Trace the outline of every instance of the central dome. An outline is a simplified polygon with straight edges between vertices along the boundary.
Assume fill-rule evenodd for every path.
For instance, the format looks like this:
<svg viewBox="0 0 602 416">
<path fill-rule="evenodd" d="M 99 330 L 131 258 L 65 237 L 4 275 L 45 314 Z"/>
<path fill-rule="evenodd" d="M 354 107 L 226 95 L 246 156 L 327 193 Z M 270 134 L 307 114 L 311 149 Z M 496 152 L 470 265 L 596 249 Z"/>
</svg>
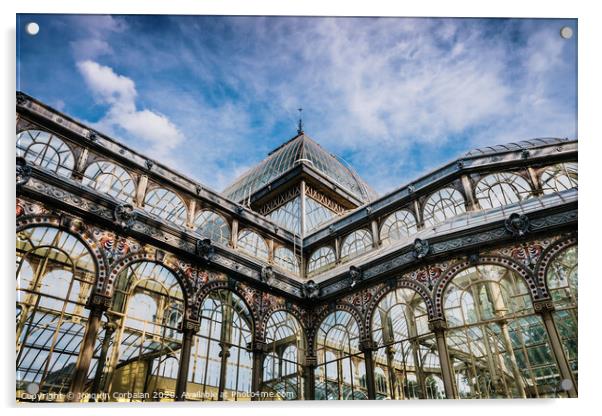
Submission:
<svg viewBox="0 0 602 416">
<path fill-rule="evenodd" d="M 328 152 L 317 143 L 303 133 L 301 133 L 268 154 L 268 157 L 259 164 L 249 170 L 223 191 L 225 196 L 237 202 L 249 198 L 256 192 L 299 164 L 303 164 L 312 168 L 321 173 L 338 186 L 365 203 L 375 199 L 377 195 L 358 175 L 351 167 L 345 164 L 342 160 Z"/>
</svg>

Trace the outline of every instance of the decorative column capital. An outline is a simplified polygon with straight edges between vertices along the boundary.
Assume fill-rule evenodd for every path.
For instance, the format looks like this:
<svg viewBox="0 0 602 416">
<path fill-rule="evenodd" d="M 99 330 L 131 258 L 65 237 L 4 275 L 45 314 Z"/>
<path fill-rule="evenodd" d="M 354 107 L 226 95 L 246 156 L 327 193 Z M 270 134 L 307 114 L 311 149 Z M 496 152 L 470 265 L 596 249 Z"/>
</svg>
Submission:
<svg viewBox="0 0 602 416">
<path fill-rule="evenodd" d="M 86 307 L 90 310 L 105 311 L 110 308 L 112 302 L 111 298 L 105 295 L 98 293 L 92 293 L 88 300 Z"/>
<path fill-rule="evenodd" d="M 112 319 L 108 319 L 110 320 L 104 324 L 104 328 L 106 332 L 107 336 L 110 336 L 117 330 L 118 326 L 116 322 Z"/>
<path fill-rule="evenodd" d="M 359 347 L 362 352 L 369 352 L 376 350 L 378 346 L 376 342 L 375 342 L 369 338 L 364 338 L 366 339 L 361 339 L 360 342 Z"/>
<path fill-rule="evenodd" d="M 253 353 L 267 353 L 268 349 L 267 345 L 264 341 L 260 340 L 252 340 L 254 341 L 248 343 L 247 345 L 247 349 L 251 351 Z"/>
<path fill-rule="evenodd" d="M 226 343 L 222 342 L 220 342 L 219 345 L 221 350 L 220 351 L 218 355 L 221 359 L 223 357 L 228 358 L 230 355 L 230 345 Z"/>
<path fill-rule="evenodd" d="M 313 355 L 308 355 L 310 356 L 305 356 L 305 366 L 314 368 L 317 367 L 318 363 L 317 356 Z"/>
<path fill-rule="evenodd" d="M 437 319 L 439 320 L 433 320 L 428 323 L 429 330 L 435 333 L 439 333 L 443 332 L 448 329 L 448 326 L 446 321 L 442 319 Z"/>
<path fill-rule="evenodd" d="M 537 300 L 533 302 L 533 307 L 535 312 L 538 313 L 552 312 L 555 311 L 555 307 L 553 302 L 552 299 L 545 299 L 543 300 Z"/>
<path fill-rule="evenodd" d="M 200 329 L 200 323 L 201 322 L 188 319 L 184 319 L 180 324 L 178 329 L 181 333 L 188 334 L 193 334 L 197 333 Z"/>
</svg>

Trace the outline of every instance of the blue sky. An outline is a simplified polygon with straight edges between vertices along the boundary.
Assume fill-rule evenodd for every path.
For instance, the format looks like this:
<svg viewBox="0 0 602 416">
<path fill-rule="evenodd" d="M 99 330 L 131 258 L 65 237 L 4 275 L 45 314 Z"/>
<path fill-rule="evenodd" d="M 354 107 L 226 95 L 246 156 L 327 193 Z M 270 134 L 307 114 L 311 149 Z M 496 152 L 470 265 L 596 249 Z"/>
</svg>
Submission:
<svg viewBox="0 0 602 416">
<path fill-rule="evenodd" d="M 305 133 L 348 162 L 382 195 L 476 147 L 538 137 L 577 137 L 577 20 L 523 19 L 331 18 L 270 17 L 45 15 L 17 15 L 17 88 L 121 141 L 139 151 L 219 191 L 247 169 L 261 161 L 269 151 L 296 134 L 297 108 L 303 107 Z M 37 36 L 26 35 L 24 28 L 32 20 L 41 26 Z M 570 26 L 575 34 L 569 40 L 558 35 L 562 26 Z"/>
</svg>

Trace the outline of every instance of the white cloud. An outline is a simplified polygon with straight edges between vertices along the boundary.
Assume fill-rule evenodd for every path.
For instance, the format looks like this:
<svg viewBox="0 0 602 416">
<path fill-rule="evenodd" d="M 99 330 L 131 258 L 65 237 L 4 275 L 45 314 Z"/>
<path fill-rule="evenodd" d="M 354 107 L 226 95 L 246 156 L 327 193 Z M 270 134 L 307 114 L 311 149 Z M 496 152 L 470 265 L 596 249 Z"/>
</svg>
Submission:
<svg viewBox="0 0 602 416">
<path fill-rule="evenodd" d="M 176 167 L 219 191 L 229 184 L 244 168 L 258 163 L 270 149 L 289 137 L 272 137 L 285 121 L 294 135 L 298 106 L 304 106 L 305 131 L 333 153 L 342 154 L 380 192 L 389 191 L 471 148 L 541 136 L 576 136 L 576 109 L 564 94 L 572 89 L 563 84 L 573 60 L 567 60 L 566 44 L 552 24 L 520 27 L 521 23 L 490 25 L 470 19 L 313 19 L 237 18 L 220 19 L 217 31 L 207 20 L 171 20 L 181 26 L 156 40 L 153 36 L 127 37 L 120 55 L 149 69 L 138 81 L 153 88 L 138 92 L 132 80 L 92 60 L 81 60 L 80 70 L 99 101 L 110 106 L 101 124 L 143 139 L 162 162 L 177 161 Z M 137 91 L 153 109 L 137 110 Z M 100 53 L 113 53 L 102 44 L 108 39 L 100 35 L 96 50 Z M 163 76 L 173 71 L 178 74 L 178 80 Z M 223 27 L 228 27 L 228 36 L 221 37 Z M 186 143 L 186 151 L 175 147 Z M 118 24 L 111 33 L 122 29 Z"/>
<path fill-rule="evenodd" d="M 174 160 L 171 151 L 179 145 L 184 139 L 183 135 L 170 119 L 164 115 L 148 109 L 137 110 L 136 105 L 137 90 L 133 80 L 125 76 L 116 74 L 112 68 L 89 61 L 78 62 L 77 66 L 85 81 L 98 102 L 109 106 L 107 113 L 97 124 L 104 130 L 122 132 L 149 145 L 145 150 L 146 153 L 164 163 Z"/>
<path fill-rule="evenodd" d="M 75 57 L 78 61 L 90 59 L 96 59 L 101 56 L 113 54 L 113 49 L 108 40 L 111 35 L 123 32 L 127 27 L 124 20 L 108 15 L 90 15 L 83 19 L 79 19 L 75 16 L 69 16 L 66 20 L 73 30 L 83 35 L 79 38 L 69 43 Z"/>
</svg>

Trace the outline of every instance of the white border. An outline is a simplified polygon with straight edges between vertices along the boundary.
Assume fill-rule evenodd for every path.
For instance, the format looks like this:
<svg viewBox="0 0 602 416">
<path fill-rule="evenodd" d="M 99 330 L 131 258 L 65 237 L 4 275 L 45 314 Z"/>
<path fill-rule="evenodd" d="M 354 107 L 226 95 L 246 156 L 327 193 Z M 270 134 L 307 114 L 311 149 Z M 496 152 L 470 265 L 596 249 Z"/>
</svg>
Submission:
<svg viewBox="0 0 602 416">
<path fill-rule="evenodd" d="M 44 414 L 58 412 L 67 414 L 98 413 L 124 414 L 141 413 L 148 415 L 186 412 L 202 414 L 299 415 L 318 413 L 365 415 L 374 412 L 393 414 L 428 412 L 449 415 L 475 413 L 491 415 L 517 413 L 577 415 L 602 406 L 596 400 L 602 393 L 599 383 L 601 325 L 595 314 L 599 307 L 593 294 L 601 292 L 602 274 L 595 268 L 600 250 L 600 193 L 599 186 L 602 136 L 601 132 L 602 106 L 599 102 L 601 69 L 602 16 L 595 7 L 596 2 L 556 1 L 528 2 L 524 0 L 486 1 L 457 0 L 453 1 L 422 0 L 403 3 L 383 0 L 332 2 L 321 0 L 295 1 L 165 0 L 161 2 L 154 0 L 55 1 L 33 0 L 20 0 L 8 5 L 3 2 L 1 15 L 3 39 L 1 112 L 3 119 L 2 162 L 2 195 L 6 196 L 1 205 L 3 222 L 0 254 L 4 268 L 4 300 L 2 310 L 6 313 L 1 355 L 4 373 L 0 380 L 4 407 L 9 405 L 8 414 Z M 14 289 L 11 277 L 14 271 L 13 242 L 14 210 L 13 153 L 15 82 L 15 16 L 16 12 L 29 13 L 191 14 L 303 15 L 374 16 L 442 16 L 471 17 L 552 17 L 579 18 L 579 104 L 580 236 L 581 249 L 580 308 L 580 361 L 579 400 L 512 400 L 480 402 L 461 402 L 457 401 L 408 403 L 329 403 L 305 402 L 288 405 L 277 403 L 255 403 L 246 406 L 232 405 L 217 406 L 211 405 L 160 407 L 153 405 L 129 406 L 75 407 L 55 405 L 43 408 L 14 407 L 14 341 L 12 337 Z"/>
</svg>

